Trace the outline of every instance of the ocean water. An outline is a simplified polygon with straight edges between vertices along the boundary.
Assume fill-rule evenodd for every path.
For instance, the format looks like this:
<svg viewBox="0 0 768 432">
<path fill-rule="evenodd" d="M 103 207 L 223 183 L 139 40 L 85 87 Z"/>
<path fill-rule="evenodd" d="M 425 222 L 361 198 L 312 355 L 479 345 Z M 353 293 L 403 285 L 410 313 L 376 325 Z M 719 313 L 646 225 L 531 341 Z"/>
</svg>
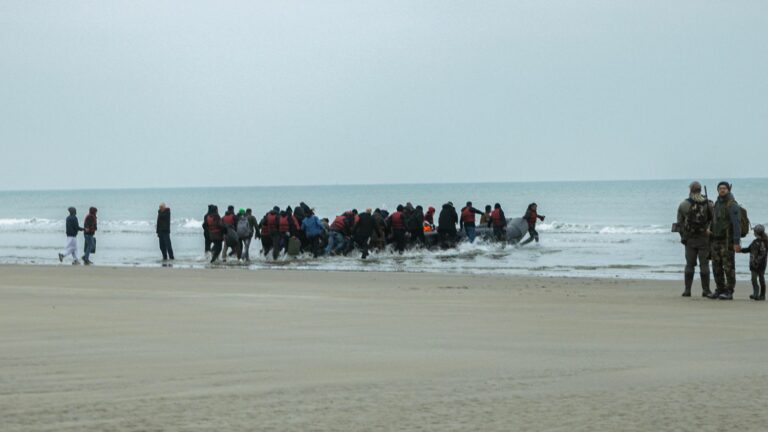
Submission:
<svg viewBox="0 0 768 432">
<path fill-rule="evenodd" d="M 345 210 L 384 207 L 391 210 L 399 203 L 410 202 L 439 209 L 449 199 L 460 209 L 468 199 L 478 208 L 500 202 L 508 217 L 521 217 L 529 203 L 537 202 L 547 221 L 537 225 L 542 242 L 518 248 L 485 243 L 463 244 L 454 250 L 438 251 L 412 250 L 401 256 L 388 252 L 375 254 L 363 262 L 355 252 L 347 257 L 285 258 L 273 263 L 258 255 L 260 244 L 252 243 L 250 269 L 310 269 L 366 271 L 443 272 L 490 274 L 674 279 L 681 277 L 684 251 L 677 234 L 669 232 L 679 203 L 687 196 L 687 180 L 653 181 L 577 182 L 323 186 L 279 187 L 218 187 L 214 188 L 0 192 L 0 263 L 27 264 L 59 264 L 57 254 L 65 245 L 64 221 L 69 206 L 76 206 L 81 223 L 90 205 L 99 208 L 98 252 L 93 259 L 97 265 L 132 266 L 160 266 L 161 262 L 154 225 L 159 203 L 165 201 L 172 210 L 172 235 L 177 267 L 208 267 L 203 253 L 202 220 L 208 204 L 217 204 L 221 210 L 231 203 L 237 208 L 252 208 L 259 219 L 272 206 L 294 206 L 302 200 L 315 208 L 319 216 L 331 218 Z M 752 224 L 768 222 L 767 179 L 740 179 L 734 182 L 733 195 L 748 209 Z M 737 255 L 739 279 L 749 278 L 747 255 Z M 712 198 L 715 194 L 716 180 L 704 180 Z M 82 234 L 77 240 L 82 249 Z M 751 233 L 742 243 L 751 241 Z"/>
</svg>

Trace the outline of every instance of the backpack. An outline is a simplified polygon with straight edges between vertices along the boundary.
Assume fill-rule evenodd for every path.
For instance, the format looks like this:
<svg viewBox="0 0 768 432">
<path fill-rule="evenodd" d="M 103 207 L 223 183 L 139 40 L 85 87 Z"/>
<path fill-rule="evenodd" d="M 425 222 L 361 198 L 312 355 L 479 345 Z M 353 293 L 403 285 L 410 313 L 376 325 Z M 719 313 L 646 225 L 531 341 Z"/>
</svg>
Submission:
<svg viewBox="0 0 768 432">
<path fill-rule="evenodd" d="M 691 205 L 685 219 L 684 228 L 685 235 L 692 236 L 706 233 L 707 230 L 711 221 L 711 215 L 709 205 L 709 199 L 701 202 L 695 201 L 689 198 L 688 200 Z"/>
<path fill-rule="evenodd" d="M 743 239 L 745 237 L 749 234 L 750 228 L 750 222 L 748 217 L 747 210 L 742 206 L 740 206 L 739 218 L 740 222 L 740 235 Z"/>
<path fill-rule="evenodd" d="M 247 217 L 241 217 L 237 223 L 237 233 L 240 238 L 243 239 L 251 237 L 253 233 L 252 228 L 249 222 Z"/>
</svg>

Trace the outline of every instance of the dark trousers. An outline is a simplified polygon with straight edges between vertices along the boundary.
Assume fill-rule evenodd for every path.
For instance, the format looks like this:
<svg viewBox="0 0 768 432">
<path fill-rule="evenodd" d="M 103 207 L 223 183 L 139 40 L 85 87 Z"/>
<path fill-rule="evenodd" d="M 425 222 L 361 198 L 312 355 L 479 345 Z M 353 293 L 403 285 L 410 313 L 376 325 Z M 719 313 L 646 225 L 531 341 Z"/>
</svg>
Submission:
<svg viewBox="0 0 768 432">
<path fill-rule="evenodd" d="M 494 226 L 493 229 L 493 234 L 496 241 L 506 241 L 506 235 L 505 228 L 502 226 Z"/>
<path fill-rule="evenodd" d="M 268 255 L 272 247 L 272 237 L 269 235 L 265 234 L 261 236 L 262 250 L 262 252 L 266 258 Z"/>
<path fill-rule="evenodd" d="M 423 227 L 422 228 L 413 230 L 410 231 L 411 236 L 411 240 L 414 244 L 418 244 L 422 246 L 425 244 L 425 239 Z"/>
<path fill-rule="evenodd" d="M 539 242 L 539 237 L 538 233 L 535 229 L 535 227 L 530 227 L 529 226 L 528 233 L 530 237 L 528 239 L 521 243 L 521 245 L 524 245 L 530 243 L 530 242 L 536 240 L 534 241 Z"/>
<path fill-rule="evenodd" d="M 217 261 L 221 253 L 223 240 L 212 240 L 212 246 L 211 250 L 212 254 L 212 258 L 210 262 L 213 263 Z"/>
<path fill-rule="evenodd" d="M 756 298 L 765 296 L 766 292 L 765 269 L 759 271 L 751 271 L 751 280 L 753 288 L 753 297 Z"/>
<path fill-rule="evenodd" d="M 171 259 L 172 260 L 174 259 L 174 255 L 171 241 L 170 237 L 170 233 L 158 233 L 159 247 L 163 257 L 163 260 Z"/>
<path fill-rule="evenodd" d="M 444 249 L 449 247 L 453 247 L 456 242 L 457 232 L 455 228 L 451 230 L 450 229 L 438 228 L 438 234 L 440 243 L 440 247 Z"/>
<path fill-rule="evenodd" d="M 273 260 L 277 260 L 281 251 L 283 247 L 283 238 L 288 236 L 283 233 L 278 232 L 274 232 L 271 234 L 272 242 L 272 246 Z"/>
<path fill-rule="evenodd" d="M 406 244 L 405 235 L 405 230 L 399 229 L 393 229 L 393 235 L 395 246 L 396 251 L 402 254 L 405 249 L 405 242 Z"/>
<path fill-rule="evenodd" d="M 314 258 L 317 258 L 321 251 L 320 241 L 321 239 L 319 235 L 318 236 L 310 237 L 307 238 L 309 251 L 312 253 Z"/>
<path fill-rule="evenodd" d="M 207 253 L 211 251 L 212 242 L 210 238 L 210 236 L 207 230 L 205 230 L 204 233 L 204 252 Z"/>
<path fill-rule="evenodd" d="M 360 250 L 362 254 L 362 258 L 365 259 L 369 254 L 369 242 L 370 236 L 354 236 L 354 240 L 356 247 Z"/>
</svg>

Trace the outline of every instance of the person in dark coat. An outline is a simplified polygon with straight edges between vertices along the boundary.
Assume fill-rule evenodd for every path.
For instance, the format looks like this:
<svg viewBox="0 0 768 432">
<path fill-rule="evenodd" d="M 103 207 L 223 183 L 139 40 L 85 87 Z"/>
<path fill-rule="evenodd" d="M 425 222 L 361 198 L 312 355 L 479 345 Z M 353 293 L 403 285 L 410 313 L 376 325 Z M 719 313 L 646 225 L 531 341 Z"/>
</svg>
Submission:
<svg viewBox="0 0 768 432">
<path fill-rule="evenodd" d="M 159 246 L 163 257 L 163 261 L 174 260 L 174 255 L 170 238 L 171 226 L 171 210 L 167 207 L 165 203 L 161 203 L 159 207 L 156 226 L 156 231 L 159 241 Z"/>
<path fill-rule="evenodd" d="M 353 239 L 356 246 L 362 253 L 361 259 L 366 259 L 369 254 L 369 241 L 375 227 L 375 222 L 372 215 L 372 209 L 368 208 L 366 211 L 358 215 L 359 218 L 353 229 Z"/>
<path fill-rule="evenodd" d="M 457 232 L 456 225 L 459 221 L 457 212 L 451 201 L 442 206 L 442 208 L 438 218 L 438 234 L 440 237 L 440 243 L 443 248 L 451 246 L 455 244 L 457 236 Z"/>
</svg>

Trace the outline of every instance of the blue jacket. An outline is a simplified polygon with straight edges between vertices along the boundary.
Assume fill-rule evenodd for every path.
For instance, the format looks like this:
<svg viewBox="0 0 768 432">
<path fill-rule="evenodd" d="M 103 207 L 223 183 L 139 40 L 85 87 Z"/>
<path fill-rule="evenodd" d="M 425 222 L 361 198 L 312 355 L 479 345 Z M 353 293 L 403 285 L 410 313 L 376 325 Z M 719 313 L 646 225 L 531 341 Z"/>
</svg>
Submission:
<svg viewBox="0 0 768 432">
<path fill-rule="evenodd" d="M 315 214 L 311 216 L 307 217 L 302 221 L 302 229 L 305 233 L 308 238 L 316 237 L 320 235 L 324 230 L 322 225 L 319 219 Z"/>
<path fill-rule="evenodd" d="M 76 215 L 69 215 L 66 220 L 66 237 L 76 237 L 79 231 L 84 231 L 79 225 L 78 219 Z"/>
</svg>

